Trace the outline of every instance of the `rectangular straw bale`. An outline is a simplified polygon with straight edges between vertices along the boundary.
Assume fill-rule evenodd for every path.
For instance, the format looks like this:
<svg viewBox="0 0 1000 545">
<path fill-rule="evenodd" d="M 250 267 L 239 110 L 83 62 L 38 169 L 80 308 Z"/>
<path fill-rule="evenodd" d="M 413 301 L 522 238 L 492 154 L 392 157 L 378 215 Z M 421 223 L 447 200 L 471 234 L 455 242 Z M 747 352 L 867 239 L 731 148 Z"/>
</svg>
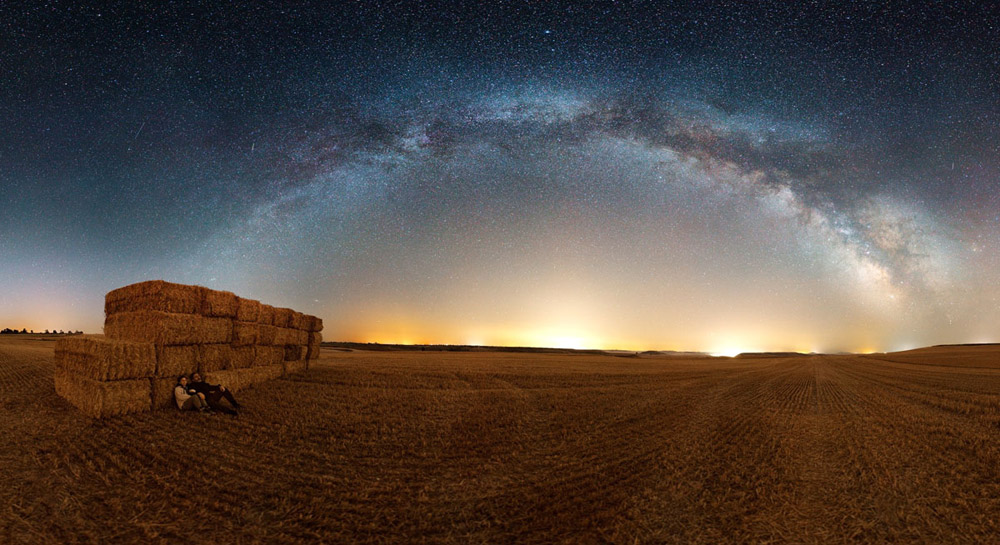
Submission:
<svg viewBox="0 0 1000 545">
<path fill-rule="evenodd" d="M 249 384 L 256 384 L 278 378 L 282 376 L 284 372 L 284 367 L 283 363 L 274 364 L 261 367 L 254 367 L 243 371 L 247 372 L 246 378 Z"/>
<path fill-rule="evenodd" d="M 250 384 L 245 380 L 248 369 L 230 369 L 205 373 L 203 378 L 207 383 L 221 385 L 234 392 L 240 391 Z"/>
<path fill-rule="evenodd" d="M 224 318 L 199 316 L 190 314 L 170 313 L 155 311 L 135 311 L 111 315 L 106 320 L 104 329 L 106 336 L 113 339 L 155 343 L 159 345 L 184 345 L 208 343 L 227 343 L 231 341 L 233 327 L 231 320 Z"/>
<path fill-rule="evenodd" d="M 254 367 L 243 369 L 234 369 L 211 374 L 211 378 L 205 379 L 212 383 L 219 383 L 235 391 L 265 382 L 280 377 L 284 372 L 284 368 L 283 364 L 274 364 L 260 367 Z M 224 376 L 220 376 L 220 374 L 228 374 Z"/>
<path fill-rule="evenodd" d="M 234 321 L 233 326 L 232 344 L 235 346 L 245 346 L 257 344 L 258 335 L 261 325 L 254 322 Z M 271 326 L 262 326 L 264 327 L 273 327 Z"/>
<path fill-rule="evenodd" d="M 280 346 L 265 346 L 257 345 L 255 348 L 255 352 L 254 367 L 260 367 L 269 365 L 280 364 L 284 359 L 284 347 Z"/>
<path fill-rule="evenodd" d="M 203 374 L 208 372 L 229 369 L 233 355 L 233 347 L 228 344 L 205 344 L 198 347 L 199 352 L 198 357 L 198 371 Z"/>
<path fill-rule="evenodd" d="M 275 344 L 278 328 L 272 325 L 258 324 L 257 333 L 257 339 L 256 344 L 270 346 Z"/>
<path fill-rule="evenodd" d="M 102 335 L 77 335 L 59 338 L 55 346 L 55 362 L 57 367 L 96 380 L 119 380 L 151 377 L 155 374 L 156 358 L 154 345 L 150 343 L 139 343 L 109 339 Z"/>
<path fill-rule="evenodd" d="M 149 411 L 151 396 L 149 379 L 106 381 L 96 381 L 62 369 L 57 369 L 54 374 L 54 383 L 56 392 L 86 415 L 97 418 L 139 412 Z"/>
<path fill-rule="evenodd" d="M 290 374 L 304 371 L 308 369 L 308 362 L 305 360 L 300 360 L 296 361 L 285 361 L 283 364 L 283 372 L 286 376 Z"/>
<path fill-rule="evenodd" d="M 177 409 L 175 398 L 174 389 L 177 384 L 177 377 L 169 377 L 167 378 L 154 378 L 150 379 L 152 393 L 151 398 L 152 406 L 152 410 L 168 409 L 170 408 Z"/>
<path fill-rule="evenodd" d="M 130 312 L 144 310 L 152 310 L 164 312 L 194 314 L 201 310 L 204 288 L 197 286 L 170 283 L 160 280 L 154 280 L 128 285 L 107 293 L 105 299 L 105 315 L 109 316 L 123 312 Z"/>
<path fill-rule="evenodd" d="M 275 308 L 269 305 L 261 303 L 258 318 L 258 323 L 266 325 L 274 325 L 275 312 Z"/>
<path fill-rule="evenodd" d="M 274 340 L 275 345 L 279 345 L 297 344 L 298 338 L 298 330 L 285 327 L 276 327 L 276 332 Z"/>
<path fill-rule="evenodd" d="M 273 380 L 282 377 L 284 374 L 284 362 L 280 363 L 282 364 L 273 365 L 262 368 L 257 369 L 261 369 L 263 380 Z"/>
<path fill-rule="evenodd" d="M 311 324 L 311 321 L 308 316 L 302 313 L 295 311 L 293 311 L 291 323 L 290 327 L 299 330 L 308 331 Z"/>
<path fill-rule="evenodd" d="M 298 361 L 303 359 L 306 351 L 306 347 L 302 345 L 286 345 L 284 348 L 284 361 Z"/>
<path fill-rule="evenodd" d="M 323 327 L 323 323 L 322 319 L 315 316 L 310 315 L 306 317 L 309 326 L 307 329 L 311 332 L 318 332 L 322 331 Z"/>
<path fill-rule="evenodd" d="M 238 298 L 236 319 L 245 322 L 255 322 L 259 319 L 261 307 L 261 303 L 255 300 L 242 298 Z"/>
<path fill-rule="evenodd" d="M 230 369 L 241 368 L 248 368 L 254 365 L 254 361 L 256 356 L 256 352 L 254 346 L 240 346 L 232 348 L 232 358 L 229 367 Z"/>
<path fill-rule="evenodd" d="M 204 292 L 204 297 L 202 302 L 201 315 L 212 317 L 236 318 L 238 309 L 238 298 L 234 293 L 226 291 L 211 290 L 206 288 Z"/>
<path fill-rule="evenodd" d="M 175 379 L 181 375 L 189 375 L 198 370 L 198 346 L 194 345 L 170 346 L 172 345 L 158 345 L 156 349 L 157 355 L 157 369 L 156 376 L 163 378 L 173 378 Z"/>
<path fill-rule="evenodd" d="M 292 324 L 293 316 L 295 311 L 289 308 L 282 308 L 274 308 L 274 325 L 278 327 L 289 328 Z"/>
<path fill-rule="evenodd" d="M 299 336 L 300 331 L 290 328 L 285 328 L 277 327 L 274 344 L 279 346 L 291 344 L 298 344 Z"/>
</svg>

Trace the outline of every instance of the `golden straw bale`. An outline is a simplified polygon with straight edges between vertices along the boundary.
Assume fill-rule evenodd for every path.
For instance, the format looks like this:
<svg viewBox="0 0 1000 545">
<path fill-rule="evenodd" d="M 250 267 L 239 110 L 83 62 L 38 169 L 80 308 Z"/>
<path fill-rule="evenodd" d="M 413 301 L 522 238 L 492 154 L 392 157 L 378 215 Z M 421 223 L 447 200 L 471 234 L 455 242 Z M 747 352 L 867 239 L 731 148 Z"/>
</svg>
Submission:
<svg viewBox="0 0 1000 545">
<path fill-rule="evenodd" d="M 260 314 L 261 306 L 261 302 L 252 299 L 238 298 L 238 302 L 236 318 L 237 320 L 245 322 L 257 322 Z"/>
<path fill-rule="evenodd" d="M 253 366 L 256 355 L 256 352 L 254 346 L 239 346 L 232 349 L 232 358 L 229 367 L 230 369 L 241 368 L 247 368 Z"/>
<path fill-rule="evenodd" d="M 234 369 L 212 373 L 206 380 L 212 383 L 219 383 L 235 391 L 249 387 L 266 381 L 275 379 L 283 375 L 284 371 L 284 367 L 283 363 L 279 363 L 260 367 L 254 367 L 243 369 Z"/>
<path fill-rule="evenodd" d="M 263 380 L 271 380 L 279 378 L 284 375 L 284 362 L 280 363 L 282 364 L 273 365 L 262 368 L 256 368 L 263 370 Z"/>
<path fill-rule="evenodd" d="M 135 311 L 111 315 L 106 320 L 104 330 L 106 335 L 113 339 L 155 343 L 159 345 L 183 345 L 209 343 L 227 343 L 231 341 L 233 327 L 231 320 L 225 318 L 207 317 L 189 314 L 170 313 L 155 311 Z"/>
<path fill-rule="evenodd" d="M 258 367 L 270 365 L 279 364 L 284 360 L 284 347 L 280 346 L 265 346 L 257 345 L 255 348 L 255 353 L 254 366 Z"/>
<path fill-rule="evenodd" d="M 177 377 L 169 377 L 167 378 L 154 378 L 150 379 L 152 394 L 152 410 L 166 409 L 171 408 L 177 408 L 174 391 L 177 384 Z"/>
<path fill-rule="evenodd" d="M 77 335 L 58 338 L 55 347 L 55 362 L 57 367 L 91 379 L 104 381 L 152 377 L 155 373 L 156 359 L 154 344 L 149 343 L 139 343 L 109 339 L 102 335 Z"/>
<path fill-rule="evenodd" d="M 311 325 L 311 319 L 306 315 L 297 311 L 293 311 L 291 323 L 290 327 L 294 329 L 300 330 L 307 331 Z"/>
<path fill-rule="evenodd" d="M 249 369 L 230 369 L 228 370 L 213 371 L 204 374 L 204 380 L 211 384 L 217 384 L 225 387 L 229 390 L 236 392 L 242 390 L 250 384 L 246 379 L 245 373 Z"/>
<path fill-rule="evenodd" d="M 270 346 L 275 344 L 278 328 L 272 325 L 258 324 L 256 344 Z"/>
<path fill-rule="evenodd" d="M 157 371 L 156 376 L 164 378 L 173 378 L 175 379 L 181 375 L 189 375 L 198 370 L 198 362 L 199 354 L 197 345 L 182 345 L 178 346 L 166 345 L 158 345 L 156 349 L 157 355 Z"/>
<path fill-rule="evenodd" d="M 292 373 L 302 372 L 308 369 L 308 365 L 306 360 L 300 360 L 296 361 L 285 361 L 283 364 L 283 374 L 288 375 Z"/>
<path fill-rule="evenodd" d="M 218 291 L 205 288 L 201 311 L 201 315 L 212 317 L 236 318 L 238 307 L 238 299 L 235 294 L 227 291 Z"/>
<path fill-rule="evenodd" d="M 269 305 L 261 303 L 258 318 L 258 323 L 266 325 L 274 325 L 275 308 Z"/>
<path fill-rule="evenodd" d="M 258 334 L 261 326 L 254 322 L 233 321 L 233 327 L 232 344 L 235 346 L 245 346 L 257 344 Z M 264 327 L 273 327 L 271 326 L 262 326 Z"/>
<path fill-rule="evenodd" d="M 323 327 L 323 323 L 322 319 L 315 316 L 310 315 L 306 317 L 307 319 L 308 325 L 307 329 L 311 332 L 318 332 L 322 331 Z"/>
<path fill-rule="evenodd" d="M 315 344 L 319 345 L 322 341 L 322 334 L 319 332 L 310 332 L 308 335 L 306 344 L 311 345 Z"/>
<path fill-rule="evenodd" d="M 289 308 L 274 308 L 274 325 L 278 327 L 289 328 L 292 324 L 293 316 L 295 311 Z"/>
<path fill-rule="evenodd" d="M 199 345 L 198 366 L 198 371 L 203 374 L 207 372 L 229 369 L 233 355 L 233 347 L 228 344 L 205 344 Z"/>
<path fill-rule="evenodd" d="M 284 361 L 297 361 L 302 360 L 304 356 L 306 351 L 306 347 L 302 345 L 285 345 L 284 348 Z"/>
<path fill-rule="evenodd" d="M 256 367 L 245 370 L 249 372 L 250 384 L 257 384 L 261 382 L 272 380 L 281 377 L 284 373 L 284 362 L 283 362 L 262 367 Z"/>
<path fill-rule="evenodd" d="M 149 379 L 102 381 L 93 380 L 62 369 L 56 369 L 54 375 L 54 383 L 56 392 L 86 415 L 97 418 L 146 411 L 150 411 L 151 395 Z"/>
<path fill-rule="evenodd" d="M 298 344 L 299 337 L 298 336 L 299 331 L 297 330 L 285 327 L 276 327 L 276 332 L 274 340 L 274 344 L 279 346 L 291 344 Z"/>
<path fill-rule="evenodd" d="M 130 312 L 144 310 L 152 310 L 164 312 L 194 314 L 200 311 L 202 304 L 204 288 L 197 286 L 170 283 L 160 280 L 154 280 L 129 285 L 107 293 L 105 300 L 105 315 L 109 316 L 123 312 Z"/>
<path fill-rule="evenodd" d="M 294 338 L 295 342 L 292 344 L 303 345 L 307 345 L 309 341 L 309 332 L 302 330 L 295 330 Z"/>
</svg>

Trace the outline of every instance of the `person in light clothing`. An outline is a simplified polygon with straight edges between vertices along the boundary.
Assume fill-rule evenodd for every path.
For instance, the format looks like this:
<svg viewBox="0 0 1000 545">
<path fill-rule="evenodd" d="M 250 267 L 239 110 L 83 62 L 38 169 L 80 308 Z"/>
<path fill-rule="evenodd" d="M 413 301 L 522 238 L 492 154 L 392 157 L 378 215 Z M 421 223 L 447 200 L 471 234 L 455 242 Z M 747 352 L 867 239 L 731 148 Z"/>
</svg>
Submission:
<svg viewBox="0 0 1000 545">
<path fill-rule="evenodd" d="M 188 379 L 184 376 L 180 376 L 174 390 L 175 402 L 180 410 L 196 410 L 200 412 L 205 412 L 208 408 L 208 404 L 203 395 L 188 387 Z"/>
</svg>

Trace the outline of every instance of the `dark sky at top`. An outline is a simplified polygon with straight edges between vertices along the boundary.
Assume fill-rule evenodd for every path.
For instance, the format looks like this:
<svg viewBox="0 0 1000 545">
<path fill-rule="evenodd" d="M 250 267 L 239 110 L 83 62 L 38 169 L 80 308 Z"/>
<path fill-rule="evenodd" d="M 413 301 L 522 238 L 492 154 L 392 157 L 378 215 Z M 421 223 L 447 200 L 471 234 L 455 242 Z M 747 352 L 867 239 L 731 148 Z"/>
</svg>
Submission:
<svg viewBox="0 0 1000 545">
<path fill-rule="evenodd" d="M 325 4 L 127 3 L 14 2 L 0 5 L 0 310 L 0 326 L 100 330 L 105 291 L 150 277 L 206 285 L 323 316 L 329 339 L 690 349 L 882 350 L 942 342 L 1000 341 L 1000 53 L 1000 19 L 988 3 L 759 2 L 498 2 L 490 4 L 369 1 Z"/>
</svg>

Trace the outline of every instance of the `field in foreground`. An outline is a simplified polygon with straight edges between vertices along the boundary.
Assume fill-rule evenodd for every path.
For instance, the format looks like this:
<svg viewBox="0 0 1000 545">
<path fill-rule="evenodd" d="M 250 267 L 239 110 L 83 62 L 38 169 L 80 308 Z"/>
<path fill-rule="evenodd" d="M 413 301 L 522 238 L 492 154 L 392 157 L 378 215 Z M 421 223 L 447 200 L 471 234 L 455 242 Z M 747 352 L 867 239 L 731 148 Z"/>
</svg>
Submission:
<svg viewBox="0 0 1000 545">
<path fill-rule="evenodd" d="M 247 408 L 238 419 L 166 411 L 99 421 L 83 417 L 53 392 L 53 341 L 0 339 L 0 543 L 173 543 L 192 538 L 205 543 L 367 542 L 372 543 L 491 543 L 988 542 L 1000 533 L 1000 347 L 953 347 L 884 355 L 728 359 L 481 353 L 327 351 L 314 370 L 255 387 L 239 396 Z"/>
</svg>

